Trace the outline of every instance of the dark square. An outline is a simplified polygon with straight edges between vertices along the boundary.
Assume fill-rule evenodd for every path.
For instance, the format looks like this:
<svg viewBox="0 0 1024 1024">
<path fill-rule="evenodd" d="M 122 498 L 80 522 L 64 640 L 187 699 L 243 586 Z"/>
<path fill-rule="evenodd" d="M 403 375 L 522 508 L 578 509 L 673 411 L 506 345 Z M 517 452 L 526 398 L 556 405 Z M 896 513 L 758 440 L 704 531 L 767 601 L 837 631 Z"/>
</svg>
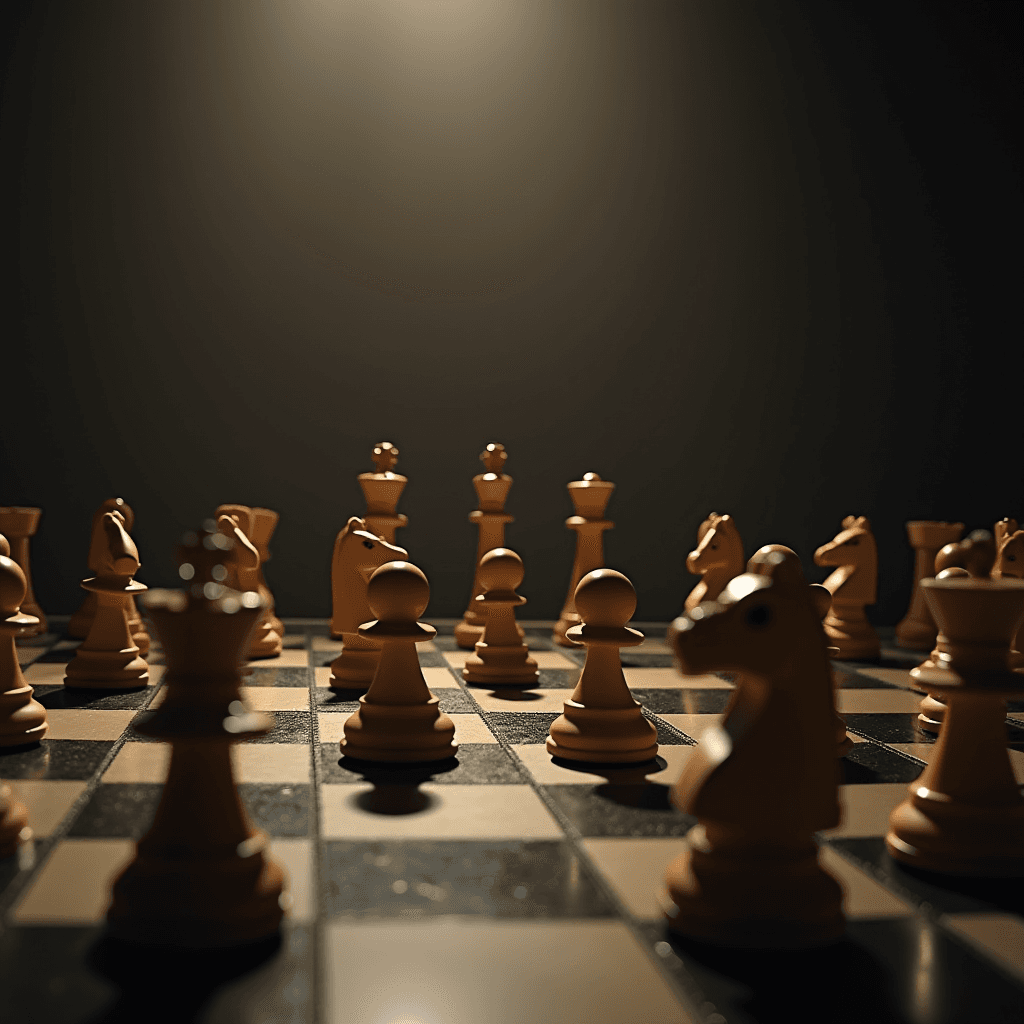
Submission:
<svg viewBox="0 0 1024 1024">
<path fill-rule="evenodd" d="M 634 698 L 655 714 L 720 714 L 725 711 L 735 691 L 726 689 L 656 688 L 634 688 L 632 691 Z"/>
<path fill-rule="evenodd" d="M 455 759 L 457 765 L 448 770 L 431 775 L 430 781 L 434 783 L 451 784 L 521 784 L 528 781 L 522 774 L 515 759 L 499 745 L 485 744 L 461 744 Z M 340 747 L 338 743 L 321 744 L 321 781 L 325 783 L 361 783 L 366 778 L 364 774 L 342 765 Z"/>
<path fill-rule="evenodd" d="M 844 689 L 901 689 L 897 687 L 870 676 L 864 675 L 844 668 L 834 670 L 833 674 L 835 679 L 837 688 Z"/>
<path fill-rule="evenodd" d="M 138 840 L 147 832 L 152 823 L 163 787 L 157 783 L 108 783 L 99 785 L 84 808 L 75 820 L 68 834 L 73 837 L 128 838 Z"/>
<path fill-rule="evenodd" d="M 917 760 L 875 743 L 858 743 L 840 760 L 841 784 L 910 783 L 919 776 L 924 769 L 924 764 Z"/>
<path fill-rule="evenodd" d="M 848 730 L 884 743 L 933 743 L 937 738 L 921 729 L 917 715 L 912 713 L 886 713 L 868 714 L 853 713 L 844 715 Z"/>
<path fill-rule="evenodd" d="M 418 649 L 418 658 L 421 667 L 448 667 L 448 663 L 444 659 L 443 654 L 438 651 L 433 651 Z"/>
<path fill-rule="evenodd" d="M 306 837 L 310 831 L 310 786 L 306 784 L 278 783 L 242 783 L 238 787 L 240 797 L 253 825 L 276 837 Z"/>
<path fill-rule="evenodd" d="M 544 743 L 548 736 L 551 723 L 560 716 L 558 712 L 491 712 L 482 716 L 495 734 L 511 744 Z"/>
<path fill-rule="evenodd" d="M 621 654 L 621 664 L 626 667 L 675 668 L 675 660 L 671 654 L 655 653 L 646 653 L 641 647 L 633 650 L 623 650 Z"/>
<path fill-rule="evenodd" d="M 61 684 L 47 684 L 33 687 L 35 697 L 46 709 L 73 709 L 82 708 L 98 710 L 138 710 L 147 706 L 158 688 L 149 686 L 126 691 L 114 691 L 107 689 L 90 689 L 68 688 Z"/>
<path fill-rule="evenodd" d="M 91 778 L 114 745 L 114 741 L 76 740 L 44 740 L 31 747 L 4 751 L 0 747 L 0 778 L 16 779 L 87 780 Z"/>
<path fill-rule="evenodd" d="M 276 667 L 269 664 L 251 663 L 252 672 L 242 680 L 244 686 L 309 687 L 309 669 L 302 667 Z"/>
<path fill-rule="evenodd" d="M 594 785 L 562 785 L 541 787 L 583 836 L 629 836 L 635 838 L 653 838 L 661 836 L 685 836 L 697 822 L 696 818 L 675 808 L 669 798 L 670 788 L 658 782 L 627 783 L 605 782 Z"/>
<path fill-rule="evenodd" d="M 587 866 L 567 842 L 473 841 L 339 842 L 323 843 L 322 904 L 328 917 L 413 918 L 452 914 L 521 919 L 552 918 L 588 918 L 612 916 L 615 911 Z"/>
</svg>

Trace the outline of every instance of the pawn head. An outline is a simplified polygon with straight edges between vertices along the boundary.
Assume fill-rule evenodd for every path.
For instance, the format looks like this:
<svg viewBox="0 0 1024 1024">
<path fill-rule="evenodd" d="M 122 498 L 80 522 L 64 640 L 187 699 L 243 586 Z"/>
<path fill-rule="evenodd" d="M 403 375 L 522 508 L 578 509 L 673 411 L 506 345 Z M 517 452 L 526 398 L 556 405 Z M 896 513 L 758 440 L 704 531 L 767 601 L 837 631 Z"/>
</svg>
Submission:
<svg viewBox="0 0 1024 1024">
<path fill-rule="evenodd" d="M 634 614 L 637 602 L 634 587 L 624 574 L 608 568 L 600 568 L 585 575 L 576 588 L 574 600 L 577 611 L 587 626 L 610 627 L 623 627 Z"/>
<path fill-rule="evenodd" d="M 425 574 L 417 566 L 405 561 L 391 561 L 382 565 L 374 571 L 367 585 L 367 603 L 378 621 L 389 622 L 415 622 L 425 610 L 429 602 L 430 587 Z"/>
<path fill-rule="evenodd" d="M 9 618 L 17 613 L 26 594 L 27 588 L 25 575 L 18 564 L 8 557 L 10 553 L 9 544 L 4 536 L 0 534 L 0 618 Z"/>
<path fill-rule="evenodd" d="M 768 577 L 776 581 L 792 585 L 805 585 L 806 582 L 799 557 L 791 548 L 780 544 L 770 544 L 762 547 L 751 557 L 747 564 L 747 572 Z"/>
<path fill-rule="evenodd" d="M 478 578 L 485 592 L 496 591 L 514 591 L 517 586 L 521 584 L 524 577 L 524 568 L 520 556 L 512 550 L 503 547 L 493 549 L 485 554 L 480 561 Z"/>
</svg>

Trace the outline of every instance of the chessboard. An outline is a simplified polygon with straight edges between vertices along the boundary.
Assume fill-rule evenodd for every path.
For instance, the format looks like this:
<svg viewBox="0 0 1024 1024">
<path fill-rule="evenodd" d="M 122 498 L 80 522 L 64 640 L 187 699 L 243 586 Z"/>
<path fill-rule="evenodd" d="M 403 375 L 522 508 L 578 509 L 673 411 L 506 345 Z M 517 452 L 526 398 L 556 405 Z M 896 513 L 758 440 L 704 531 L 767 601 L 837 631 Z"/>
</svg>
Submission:
<svg viewBox="0 0 1024 1024">
<path fill-rule="evenodd" d="M 418 646 L 425 679 L 456 726 L 458 757 L 437 766 L 360 772 L 340 757 L 338 742 L 359 693 L 329 689 L 330 664 L 340 649 L 323 622 L 289 620 L 281 657 L 251 663 L 243 695 L 253 708 L 274 714 L 274 731 L 233 748 L 236 777 L 247 814 L 272 837 L 270 852 L 288 874 L 290 907 L 280 942 L 250 963 L 206 950 L 200 968 L 144 947 L 134 957 L 99 955 L 109 887 L 151 821 L 167 766 L 167 748 L 132 729 L 137 713 L 161 700 L 159 647 L 152 650 L 149 686 L 130 692 L 66 691 L 61 680 L 76 643 L 51 634 L 18 649 L 36 697 L 48 709 L 49 733 L 39 746 L 0 753 L 0 774 L 28 807 L 34 839 L 0 867 L 0 996 L 6 1022 L 60 1024 L 124 1020 L 187 1019 L 213 1024 L 656 1024 L 738 1024 L 781 1020 L 1018 1023 L 1024 1019 L 1024 893 L 1018 880 L 968 880 L 918 874 L 888 859 L 883 842 L 888 816 L 927 762 L 936 742 L 916 724 L 920 694 L 911 690 L 908 671 L 920 658 L 885 641 L 880 662 L 835 662 L 838 707 L 856 744 L 842 761 L 842 824 L 820 836 L 823 864 L 845 887 L 846 937 L 836 945 L 799 953 L 716 949 L 675 939 L 664 929 L 660 891 L 665 870 L 695 820 L 672 807 L 668 793 L 703 730 L 723 713 L 733 686 L 725 676 L 680 677 L 664 640 L 665 624 L 644 624 L 645 645 L 622 651 L 627 681 L 657 729 L 661 749 L 654 766 L 601 770 L 552 761 L 543 742 L 579 676 L 583 652 L 552 645 L 549 624 L 521 623 L 540 668 L 540 684 L 527 692 L 465 685 L 450 622 L 438 622 L 437 640 Z M 1010 704 L 1006 734 L 1017 779 L 1024 784 L 1024 703 Z"/>
</svg>

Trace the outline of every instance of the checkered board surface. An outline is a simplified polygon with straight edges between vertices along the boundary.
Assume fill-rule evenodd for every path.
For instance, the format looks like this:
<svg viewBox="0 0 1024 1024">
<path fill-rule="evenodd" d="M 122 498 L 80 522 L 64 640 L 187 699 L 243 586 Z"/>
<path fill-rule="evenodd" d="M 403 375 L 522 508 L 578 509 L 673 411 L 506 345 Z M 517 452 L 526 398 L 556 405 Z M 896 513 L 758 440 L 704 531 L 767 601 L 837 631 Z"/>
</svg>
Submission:
<svg viewBox="0 0 1024 1024">
<path fill-rule="evenodd" d="M 888 816 L 935 749 L 915 723 L 920 696 L 908 688 L 914 657 L 889 646 L 878 665 L 836 663 L 839 706 L 857 743 L 842 763 L 843 824 L 821 837 L 823 862 L 845 887 L 848 934 L 836 947 L 801 953 L 719 951 L 672 939 L 663 928 L 658 896 L 667 863 L 678 854 L 692 819 L 670 806 L 669 791 L 703 729 L 724 711 L 732 686 L 724 677 L 679 677 L 658 627 L 643 646 L 622 652 L 627 680 L 659 729 L 660 753 L 655 768 L 583 772 L 554 764 L 543 746 L 549 728 L 575 684 L 584 654 L 552 646 L 546 629 L 525 624 L 542 673 L 539 687 L 521 694 L 465 686 L 458 672 L 464 659 L 446 626 L 419 652 L 426 680 L 457 727 L 458 759 L 429 774 L 405 770 L 365 777 L 340 762 L 338 742 L 358 694 L 328 689 L 329 663 L 340 650 L 321 623 L 290 624 L 282 657 L 255 663 L 244 694 L 252 707 L 275 713 L 271 734 L 235 747 L 236 778 L 251 819 L 272 836 L 271 853 L 287 870 L 292 901 L 280 951 L 256 970 L 215 987 L 196 1018 L 204 1022 L 338 1024 L 663 1024 L 777 1021 L 1017 1022 L 1024 1020 L 1024 881 L 966 882 L 915 875 L 886 858 L 883 841 Z M 19 648 L 38 699 L 49 709 L 49 734 L 40 747 L 0 754 L 0 773 L 27 803 L 36 838 L 18 859 L 0 863 L 0 1003 L 10 1007 L 10 1021 L 78 1024 L 100 1019 L 118 992 L 90 967 L 89 951 L 101 934 L 110 883 L 151 821 L 164 777 L 168 750 L 132 730 L 133 717 L 160 697 L 160 654 L 153 653 L 151 686 L 142 691 L 101 695 L 66 692 L 60 681 L 75 644 L 51 636 L 49 645 Z M 1024 784 L 1024 704 L 1011 704 L 1007 738 L 1018 779 Z M 153 994 L 188 983 L 187 976 L 163 977 L 156 967 Z"/>
</svg>

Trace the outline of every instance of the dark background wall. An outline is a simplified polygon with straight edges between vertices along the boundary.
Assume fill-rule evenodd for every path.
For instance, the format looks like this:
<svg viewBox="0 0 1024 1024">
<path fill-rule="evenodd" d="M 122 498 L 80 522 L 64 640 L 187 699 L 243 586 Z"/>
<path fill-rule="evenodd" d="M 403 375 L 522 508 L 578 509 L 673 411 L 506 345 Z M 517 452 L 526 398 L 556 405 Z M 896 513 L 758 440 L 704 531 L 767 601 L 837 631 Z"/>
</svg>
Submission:
<svg viewBox="0 0 1024 1024">
<path fill-rule="evenodd" d="M 614 2 L 255 4 L 242 0 L 89 3 L 9 3 L 3 126 L 3 429 L 0 502 L 44 507 L 33 555 L 37 594 L 47 611 L 70 612 L 79 601 L 92 510 L 115 494 L 135 507 L 145 583 L 174 584 L 173 544 L 224 500 L 265 505 L 282 513 L 268 575 L 283 615 L 327 615 L 330 548 L 337 529 L 363 506 L 355 475 L 370 468 L 370 445 L 385 437 L 400 446 L 409 527 L 398 536 L 433 583 L 428 618 L 461 614 L 469 591 L 475 538 L 467 519 L 482 445 L 503 441 L 514 480 L 507 542 L 525 557 L 527 616 L 556 616 L 573 558 L 565 483 L 591 469 L 616 482 L 606 560 L 635 581 L 639 620 L 670 619 L 695 581 L 683 567 L 700 521 L 711 509 L 735 515 L 749 551 L 779 541 L 809 558 L 851 512 L 873 521 L 882 563 L 876 622 L 894 623 L 906 608 L 912 565 L 902 525 L 907 518 L 963 518 L 971 529 L 1024 511 L 1021 397 L 1020 3 Z"/>
</svg>

